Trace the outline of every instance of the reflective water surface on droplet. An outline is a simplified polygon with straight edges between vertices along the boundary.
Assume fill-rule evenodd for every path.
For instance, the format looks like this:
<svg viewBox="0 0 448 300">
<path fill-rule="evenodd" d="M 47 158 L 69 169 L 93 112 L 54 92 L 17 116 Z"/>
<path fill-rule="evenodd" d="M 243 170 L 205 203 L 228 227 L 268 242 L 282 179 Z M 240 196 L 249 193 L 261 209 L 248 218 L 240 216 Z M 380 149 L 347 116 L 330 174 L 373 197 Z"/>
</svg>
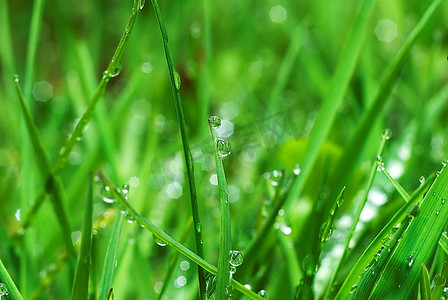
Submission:
<svg viewBox="0 0 448 300">
<path fill-rule="evenodd" d="M 220 157 L 225 157 L 231 154 L 231 147 L 229 142 L 228 141 L 228 140 L 221 139 L 217 139 L 217 150 Z"/>
<path fill-rule="evenodd" d="M 218 129 L 221 125 L 221 119 L 219 117 L 215 116 L 210 116 L 208 120 L 210 125 L 213 129 Z"/>
<path fill-rule="evenodd" d="M 181 78 L 178 72 L 176 71 L 174 71 L 174 80 L 175 86 L 177 90 L 180 90 L 181 84 Z"/>
<path fill-rule="evenodd" d="M 167 244 L 155 235 L 153 235 L 154 242 L 158 245 L 162 247 L 166 246 Z"/>
<path fill-rule="evenodd" d="M 7 296 L 8 294 L 8 290 L 5 284 L 4 283 L 0 283 L 0 299 L 2 295 L 3 296 Z"/>
<path fill-rule="evenodd" d="M 231 265 L 232 266 L 236 267 L 240 266 L 243 262 L 244 259 L 242 253 L 237 250 L 231 250 L 230 253 L 230 257 L 229 262 Z"/>
</svg>

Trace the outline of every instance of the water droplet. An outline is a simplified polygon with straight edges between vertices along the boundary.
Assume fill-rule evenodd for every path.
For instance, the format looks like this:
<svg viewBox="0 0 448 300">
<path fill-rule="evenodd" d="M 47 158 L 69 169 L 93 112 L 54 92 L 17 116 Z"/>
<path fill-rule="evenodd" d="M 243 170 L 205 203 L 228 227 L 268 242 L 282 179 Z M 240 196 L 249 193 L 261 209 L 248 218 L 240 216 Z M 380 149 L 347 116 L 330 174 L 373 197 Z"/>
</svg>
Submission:
<svg viewBox="0 0 448 300">
<path fill-rule="evenodd" d="M 436 192 L 435 191 L 431 194 L 434 196 L 436 196 Z"/>
<path fill-rule="evenodd" d="M 448 160 L 446 159 L 445 158 L 442 162 L 442 166 L 445 167 L 446 167 Z"/>
<path fill-rule="evenodd" d="M 439 177 L 441 172 L 440 171 L 436 171 L 435 175 L 437 176 L 435 177 Z"/>
<path fill-rule="evenodd" d="M 419 179 L 420 184 L 421 183 L 424 183 L 425 179 L 425 176 L 422 175 Z"/>
<path fill-rule="evenodd" d="M 231 152 L 231 147 L 229 142 L 228 141 L 228 140 L 221 139 L 217 139 L 217 150 L 220 157 L 224 157 L 228 156 Z"/>
<path fill-rule="evenodd" d="M 316 263 L 313 255 L 309 254 L 304 259 L 302 263 L 302 267 L 304 271 L 307 276 L 311 276 L 315 274 L 317 271 Z"/>
<path fill-rule="evenodd" d="M 215 116 L 210 116 L 212 117 L 209 117 L 208 121 L 210 126 L 214 129 L 218 129 L 221 125 L 221 119 L 219 117 Z"/>
<path fill-rule="evenodd" d="M 14 76 L 14 80 L 17 84 L 19 81 L 19 75 L 15 74 Z"/>
<path fill-rule="evenodd" d="M 446 202 L 446 198 L 445 197 L 441 199 L 441 203 L 444 204 Z"/>
<path fill-rule="evenodd" d="M 1 297 L 1 296 L 5 296 L 8 295 L 8 290 L 5 284 L 4 283 L 0 283 L 0 299 Z"/>
<path fill-rule="evenodd" d="M 103 189 L 102 187 L 101 192 L 102 200 L 107 203 L 112 203 L 116 202 L 116 200 L 113 196 L 111 191 L 110 190 L 109 186 L 103 186 Z"/>
<path fill-rule="evenodd" d="M 390 129 L 385 129 L 385 131 L 383 133 L 382 137 L 383 139 L 388 140 L 390 139 L 391 135 L 392 134 Z"/>
<path fill-rule="evenodd" d="M 158 245 L 162 247 L 166 246 L 167 244 L 162 240 L 155 235 L 153 235 L 154 242 Z"/>
<path fill-rule="evenodd" d="M 139 0 L 139 8 L 140 10 L 144 8 L 146 0 Z"/>
<path fill-rule="evenodd" d="M 110 77 L 115 77 L 119 75 L 122 69 L 122 65 L 119 61 L 115 66 L 115 68 L 111 74 Z"/>
<path fill-rule="evenodd" d="M 105 70 L 103 73 L 103 77 L 109 77 L 109 73 L 108 70 Z"/>
<path fill-rule="evenodd" d="M 295 175 L 299 175 L 301 171 L 301 169 L 300 165 L 296 164 L 294 168 L 293 172 Z"/>
<path fill-rule="evenodd" d="M 257 294 L 264 298 L 267 298 L 267 292 L 263 289 L 261 290 L 257 293 Z"/>
<path fill-rule="evenodd" d="M 199 234 L 200 233 L 202 232 L 202 228 L 201 224 L 198 223 L 196 226 L 196 230 Z"/>
<path fill-rule="evenodd" d="M 181 78 L 178 72 L 176 71 L 174 71 L 174 80 L 175 86 L 177 90 L 180 90 L 181 84 Z"/>
<path fill-rule="evenodd" d="M 236 267 L 240 266 L 243 262 L 243 257 L 242 253 L 237 250 L 231 250 L 230 253 L 230 257 L 229 262 L 231 265 L 232 266 Z"/>
<path fill-rule="evenodd" d="M 382 161 L 382 156 L 381 155 L 377 155 L 377 161 L 380 162 Z"/>
<path fill-rule="evenodd" d="M 435 214 L 438 215 L 439 215 L 440 211 L 439 209 L 436 209 Z"/>
<path fill-rule="evenodd" d="M 358 287 L 356 284 L 352 286 L 350 292 L 350 294 L 353 294 L 356 290 Z"/>
<path fill-rule="evenodd" d="M 414 263 L 415 259 L 412 255 L 410 255 L 406 257 L 406 259 L 408 263 L 408 267 L 411 268 Z"/>
<path fill-rule="evenodd" d="M 444 274 L 439 273 L 434 276 L 434 284 L 440 286 L 441 286 L 445 285 L 446 281 L 446 277 L 444 276 L 442 275 Z"/>
<path fill-rule="evenodd" d="M 128 223 L 132 224 L 133 223 L 137 220 L 136 219 L 134 215 L 133 214 L 129 214 L 128 213 L 127 218 Z"/>
<path fill-rule="evenodd" d="M 126 198 L 127 196 L 127 195 L 129 192 L 129 188 L 130 188 L 129 184 L 124 184 L 122 188 L 122 192 L 125 196 Z"/>
</svg>

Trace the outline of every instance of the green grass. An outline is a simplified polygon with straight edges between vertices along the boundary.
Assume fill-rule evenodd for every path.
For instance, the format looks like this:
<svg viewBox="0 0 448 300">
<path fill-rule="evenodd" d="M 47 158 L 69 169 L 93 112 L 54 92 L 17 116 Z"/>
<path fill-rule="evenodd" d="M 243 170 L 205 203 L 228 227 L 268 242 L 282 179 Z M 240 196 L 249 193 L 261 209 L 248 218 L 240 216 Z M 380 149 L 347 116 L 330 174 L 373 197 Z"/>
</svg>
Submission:
<svg viewBox="0 0 448 300">
<path fill-rule="evenodd" d="M 448 259 L 447 219 L 448 174 L 445 168 L 448 149 L 447 90 L 447 3 L 439 0 L 417 2 L 370 0 L 344 6 L 326 1 L 303 2 L 197 1 L 77 1 L 35 0 L 32 5 L 0 0 L 0 193 L 0 299 L 229 299 L 337 299 L 391 298 L 396 299 L 443 299 L 447 297 Z"/>
</svg>

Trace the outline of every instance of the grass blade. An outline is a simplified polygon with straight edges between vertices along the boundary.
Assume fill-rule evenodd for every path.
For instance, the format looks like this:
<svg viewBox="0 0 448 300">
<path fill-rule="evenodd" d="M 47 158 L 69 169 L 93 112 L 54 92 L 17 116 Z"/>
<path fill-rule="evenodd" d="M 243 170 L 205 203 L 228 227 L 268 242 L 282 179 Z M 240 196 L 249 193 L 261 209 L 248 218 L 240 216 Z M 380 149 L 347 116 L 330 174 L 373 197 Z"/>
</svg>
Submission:
<svg viewBox="0 0 448 300">
<path fill-rule="evenodd" d="M 424 300 L 431 300 L 431 294 L 430 279 L 428 271 L 424 263 L 422 261 L 421 265 L 420 274 L 420 291 L 421 299 Z"/>
<path fill-rule="evenodd" d="M 345 247 L 337 266 L 331 278 L 330 283 L 325 295 L 325 299 L 328 299 L 334 285 L 334 282 L 343 262 L 344 262 L 349 250 L 349 245 L 352 237 L 355 231 L 361 215 L 363 209 L 367 201 L 368 195 L 377 171 L 377 165 L 375 160 L 372 165 L 370 172 L 369 178 L 365 188 L 363 196 L 354 216 L 354 219 L 349 231 L 348 236 L 346 240 Z M 386 144 L 390 136 L 390 132 L 387 128 L 383 134 L 381 142 L 378 150 L 377 157 L 379 156 L 381 157 L 384 150 Z"/>
<path fill-rule="evenodd" d="M 48 191 L 52 193 L 52 202 L 56 216 L 61 225 L 61 226 L 68 251 L 73 253 L 73 245 L 71 239 L 71 232 L 67 214 L 64 205 L 64 200 L 62 184 L 59 179 L 54 177 L 50 170 L 50 164 L 47 156 L 39 133 L 26 104 L 19 82 L 19 77 L 14 78 L 20 104 L 23 113 L 26 126 L 33 146 L 36 154 L 38 163 L 42 178 L 47 178 L 45 185 Z"/>
<path fill-rule="evenodd" d="M 168 36 L 157 0 L 151 0 L 156 16 L 162 37 L 164 50 L 170 78 L 176 113 L 179 124 L 181 136 L 189 186 L 190 196 L 194 226 L 196 246 L 196 251 L 200 257 L 204 257 L 203 250 L 202 232 L 200 221 L 194 173 L 194 164 L 189 145 L 185 120 L 180 93 L 181 79 L 175 68 L 168 41 Z M 200 299 L 205 299 L 206 285 L 205 272 L 199 266 L 198 271 L 200 293 Z"/>
<path fill-rule="evenodd" d="M 381 159 L 377 159 L 377 163 L 379 168 L 389 181 L 393 185 L 396 190 L 401 196 L 405 201 L 405 202 L 409 202 L 410 198 L 409 194 L 408 194 L 402 186 L 394 179 L 392 177 L 389 173 L 384 166 L 384 164 Z"/>
<path fill-rule="evenodd" d="M 12 278 L 3 264 L 2 260 L 0 258 L 0 282 L 3 282 L 6 286 L 8 295 L 14 300 L 23 300 L 23 298 Z"/>
<path fill-rule="evenodd" d="M 428 264 L 433 253 L 438 244 L 440 238 L 448 223 L 448 210 L 444 205 L 448 196 L 448 172 L 444 166 L 420 205 L 420 211 L 411 223 L 408 228 L 384 269 L 372 294 L 373 297 L 380 297 L 385 296 L 404 299 L 409 298 L 415 289 L 419 279 L 419 272 L 418 268 L 414 267 L 414 262 L 421 262 Z M 431 227 L 426 225 L 431 223 Z"/>
<path fill-rule="evenodd" d="M 118 200 L 119 204 L 124 207 L 130 217 L 136 220 L 136 223 L 143 227 L 154 235 L 154 237 L 160 240 L 171 247 L 175 250 L 201 267 L 206 271 L 217 276 L 217 268 L 180 243 L 176 240 L 136 212 L 131 206 L 113 183 L 100 171 L 97 174 L 100 181 L 106 186 L 108 186 L 114 198 Z M 234 288 L 250 298 L 262 300 L 263 298 L 247 288 L 237 281 L 233 279 L 232 282 Z"/>
<path fill-rule="evenodd" d="M 217 177 L 220 197 L 220 210 L 221 214 L 220 221 L 220 238 L 219 249 L 218 268 L 216 294 L 218 300 L 230 298 L 231 293 L 230 278 L 230 271 L 229 254 L 231 250 L 231 236 L 230 209 L 228 199 L 228 191 L 222 159 L 222 157 L 230 154 L 230 146 L 227 140 L 216 139 L 214 130 L 220 121 L 217 117 L 210 117 L 208 121 L 210 129 L 215 157 Z"/>
<path fill-rule="evenodd" d="M 411 205 L 415 205 L 419 200 L 423 199 L 423 196 L 427 189 L 429 184 L 433 182 L 434 176 L 428 179 L 412 194 L 410 201 L 404 204 L 401 208 L 385 226 L 365 250 L 354 266 L 336 295 L 336 299 L 346 299 L 348 296 L 352 288 L 357 282 L 364 271 L 366 267 L 381 247 L 383 239 L 387 236 L 394 226 L 399 223 L 399 220 L 404 218 L 407 213 L 407 211 Z"/>
<path fill-rule="evenodd" d="M 363 43 L 367 35 L 368 21 L 373 11 L 376 0 L 365 0 L 362 4 L 361 10 L 354 26 L 354 30 L 352 34 L 342 57 L 327 97 L 324 102 L 320 110 L 310 135 L 310 140 L 303 159 L 302 171 L 293 183 L 287 202 L 290 202 L 300 194 L 308 177 L 311 173 L 314 164 L 317 158 L 318 151 L 325 139 L 330 129 L 344 95 L 354 71 Z"/>
<path fill-rule="evenodd" d="M 120 213 L 117 218 L 107 249 L 102 274 L 99 292 L 99 299 L 106 299 L 108 293 L 112 287 L 113 277 L 114 279 L 115 265 L 118 248 L 118 244 L 120 237 L 122 225 L 123 223 L 124 215 Z"/>
<path fill-rule="evenodd" d="M 92 234 L 93 200 L 93 181 L 92 176 L 90 173 L 88 195 L 85 209 L 84 222 L 81 239 L 81 248 L 77 266 L 76 268 L 74 282 L 73 282 L 71 298 L 73 300 L 81 300 L 88 299 L 88 292 L 90 269 L 91 254 Z"/>
</svg>

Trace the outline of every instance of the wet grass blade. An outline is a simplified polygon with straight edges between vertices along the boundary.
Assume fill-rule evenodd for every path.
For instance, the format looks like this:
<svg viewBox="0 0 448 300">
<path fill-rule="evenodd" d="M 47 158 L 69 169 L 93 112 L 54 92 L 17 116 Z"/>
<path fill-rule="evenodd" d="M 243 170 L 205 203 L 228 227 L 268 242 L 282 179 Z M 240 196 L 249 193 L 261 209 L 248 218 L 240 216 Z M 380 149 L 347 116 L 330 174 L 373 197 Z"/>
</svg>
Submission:
<svg viewBox="0 0 448 300">
<path fill-rule="evenodd" d="M 401 196 L 405 201 L 405 202 L 409 202 L 410 198 L 409 194 L 408 194 L 402 186 L 394 179 L 392 177 L 389 173 L 384 166 L 384 164 L 381 159 L 377 159 L 377 163 L 379 168 L 389 181 L 393 185 L 396 190 Z"/>
<path fill-rule="evenodd" d="M 421 262 L 428 264 L 431 257 L 439 242 L 441 236 L 448 224 L 448 208 L 445 204 L 448 197 L 448 172 L 445 164 L 439 173 L 436 179 L 423 200 L 418 213 L 414 218 L 389 259 L 387 264 L 384 268 L 372 293 L 372 297 L 391 297 L 405 299 L 409 298 L 414 291 L 419 280 L 419 268 L 414 266 Z"/>
<path fill-rule="evenodd" d="M 431 294 L 430 279 L 428 271 L 424 263 L 422 261 L 420 271 L 420 295 L 422 300 L 431 300 Z"/>
<path fill-rule="evenodd" d="M 320 244 L 318 253 L 319 255 L 326 241 L 331 237 L 333 230 L 333 225 L 336 213 L 339 208 L 342 204 L 344 196 L 345 189 L 345 185 L 335 200 L 332 208 L 327 219 L 323 224 L 321 228 L 319 236 Z"/>
<path fill-rule="evenodd" d="M 194 172 L 194 162 L 191 153 L 188 140 L 185 118 L 184 116 L 180 94 L 181 79 L 175 68 L 168 41 L 168 36 L 157 0 L 151 0 L 159 26 L 162 37 L 164 50 L 170 78 L 174 101 L 175 108 L 180 130 L 186 167 L 189 186 L 191 207 L 192 209 L 196 246 L 196 251 L 200 257 L 204 257 L 203 250 L 203 245 L 199 212 L 199 208 L 197 200 L 197 196 Z M 205 299 L 206 285 L 205 272 L 199 266 L 198 270 L 198 274 L 200 293 L 200 299 Z"/>
<path fill-rule="evenodd" d="M 336 299 L 347 299 L 348 296 L 353 286 L 358 282 L 361 275 L 365 269 L 375 256 L 376 253 L 381 249 L 383 241 L 391 231 L 394 226 L 395 226 L 405 217 L 410 206 L 415 204 L 422 199 L 428 188 L 428 187 L 433 181 L 435 177 L 431 176 L 413 193 L 409 202 L 405 203 L 383 228 L 365 250 L 352 269 L 339 290 L 335 298 Z"/>
<path fill-rule="evenodd" d="M 376 158 L 372 165 L 370 172 L 369 178 L 366 185 L 361 201 L 358 206 L 355 213 L 353 222 L 348 234 L 348 236 L 345 243 L 345 247 L 337 266 L 331 278 L 329 286 L 331 288 L 327 288 L 325 296 L 325 299 L 328 299 L 334 285 L 336 278 L 343 263 L 349 251 L 349 245 L 358 223 L 363 209 L 367 201 L 369 192 L 376 174 L 377 170 Z M 390 130 L 386 129 L 383 134 L 381 142 L 376 157 L 381 157 L 385 148 L 386 144 L 390 137 Z"/>
<path fill-rule="evenodd" d="M 216 296 L 218 300 L 226 299 L 231 297 L 230 274 L 229 254 L 231 250 L 231 235 L 230 212 L 227 184 L 222 159 L 223 154 L 219 148 L 226 148 L 224 151 L 226 156 L 230 150 L 227 140 L 216 139 L 213 123 L 213 117 L 210 117 L 208 121 L 212 140 L 216 165 L 216 170 L 218 183 L 220 203 L 220 239 L 219 246 L 218 269 L 217 279 Z"/>
<path fill-rule="evenodd" d="M 89 182 L 89 186 L 87 200 L 85 208 L 84 222 L 82 231 L 80 251 L 78 262 L 75 272 L 75 276 L 72 288 L 71 299 L 74 300 L 81 300 L 88 299 L 89 276 L 90 274 L 91 249 L 92 239 L 92 234 L 93 200 L 93 182 L 92 175 L 90 175 Z"/>
<path fill-rule="evenodd" d="M 448 237 L 446 232 L 444 232 L 441 236 L 439 241 L 439 245 L 443 250 L 445 253 L 446 254 L 448 255 Z"/>
<path fill-rule="evenodd" d="M 115 271 L 115 265 L 117 254 L 118 248 L 118 244 L 120 237 L 122 225 L 123 223 L 124 215 L 120 213 L 117 218 L 107 249 L 103 268 L 100 286 L 99 293 L 99 299 L 106 299 L 108 293 L 112 287 L 113 280 Z"/>
<path fill-rule="evenodd" d="M 341 58 L 340 62 L 327 96 L 320 110 L 310 135 L 310 140 L 303 159 L 302 171 L 293 183 L 287 202 L 290 202 L 300 194 L 312 170 L 321 146 L 325 139 L 332 125 L 340 104 L 346 91 L 352 76 L 365 39 L 368 33 L 368 22 L 374 9 L 375 0 L 365 0 L 363 3 L 349 40 Z"/>
<path fill-rule="evenodd" d="M 217 276 L 217 268 L 180 243 L 176 240 L 153 224 L 138 213 L 135 210 L 127 201 L 114 184 L 100 171 L 97 174 L 99 179 L 104 185 L 108 186 L 114 198 L 118 200 L 119 204 L 123 206 L 128 213 L 129 216 L 136 220 L 136 223 L 147 230 L 154 235 L 154 237 L 162 241 L 184 256 L 203 268 L 206 271 Z M 233 279 L 232 283 L 234 288 L 250 298 L 262 300 L 263 298 L 247 288 L 237 281 Z"/>
<path fill-rule="evenodd" d="M 0 258 L 0 283 L 2 283 L 6 285 L 7 290 L 9 297 L 13 299 L 14 300 L 23 300 L 23 298 L 12 278 L 3 264 L 2 260 Z"/>
</svg>

